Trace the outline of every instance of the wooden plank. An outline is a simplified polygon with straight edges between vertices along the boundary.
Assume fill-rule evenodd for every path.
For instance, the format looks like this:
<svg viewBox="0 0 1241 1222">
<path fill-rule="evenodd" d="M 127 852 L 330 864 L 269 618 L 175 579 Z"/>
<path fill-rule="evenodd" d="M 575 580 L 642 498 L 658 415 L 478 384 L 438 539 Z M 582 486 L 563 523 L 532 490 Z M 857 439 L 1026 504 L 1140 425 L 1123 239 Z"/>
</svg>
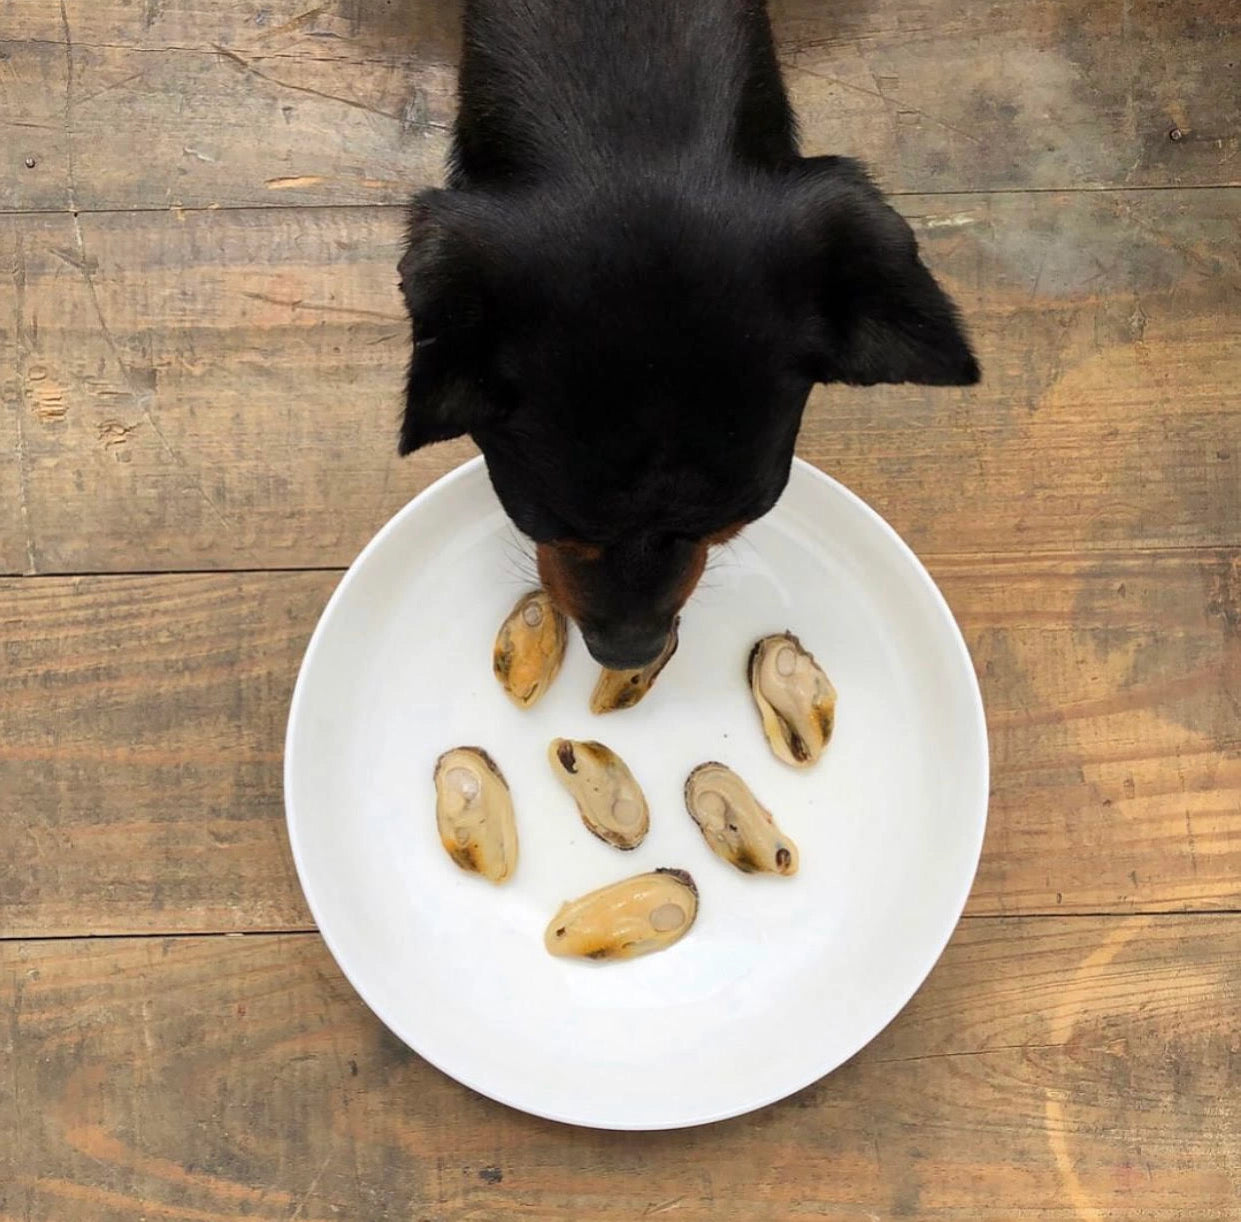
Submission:
<svg viewBox="0 0 1241 1222">
<path fill-rule="evenodd" d="M 22 219 L 25 270 L 24 331 L 29 363 L 42 373 L 37 387 L 24 387 L 28 502 L 35 565 L 40 572 L 341 565 L 409 495 L 456 464 L 470 451 L 467 445 L 450 445 L 401 465 L 395 455 L 396 426 L 410 334 L 395 282 L 401 224 L 398 210 L 299 210 L 213 214 L 145 214 L 74 218 L 49 216 Z"/>
<path fill-rule="evenodd" d="M 11 173 L 0 176 L 0 207 L 61 208 L 70 200 L 82 208 L 393 202 L 438 176 L 453 110 L 458 3 L 394 6 L 386 0 L 253 0 L 223 7 L 194 0 L 65 0 L 9 0 L 5 7 L 6 71 L 19 105 L 0 120 Z M 1236 184 L 1241 110 L 1234 69 L 1241 14 L 1231 0 L 1195 0 L 1172 9 L 1156 0 L 1050 0 L 1034 5 L 1018 0 L 886 0 L 842 9 L 807 0 L 776 0 L 772 15 L 810 149 L 862 155 L 898 191 Z M 133 155 L 140 129 L 142 156 Z"/>
<path fill-rule="evenodd" d="M 285 838 L 280 767 L 289 697 L 304 647 L 338 574 L 287 573 L 188 577 L 9 581 L 0 586 L 0 638 L 5 642 L 5 693 L 0 714 L 0 935 L 305 927 L 310 925 Z"/>
<path fill-rule="evenodd" d="M 450 67 L 424 60 L 413 47 L 401 56 L 372 57 L 360 44 L 351 60 L 318 56 L 319 42 L 301 56 L 264 49 L 263 28 L 254 28 L 255 50 L 230 47 L 237 29 L 217 30 L 221 16 L 227 27 L 232 7 L 199 10 L 203 37 L 224 39 L 192 50 L 150 46 L 143 16 L 152 6 L 129 6 L 121 43 L 78 44 L 71 30 L 68 49 L 59 31 L 54 38 L 7 44 L 5 68 L 19 105 L 0 124 L 4 147 L 0 208 L 14 210 L 199 207 L 301 203 L 398 203 L 441 176 L 456 80 Z M 55 4 L 39 6 L 60 25 Z"/>
<path fill-rule="evenodd" d="M 19 306 L 28 379 L 7 393 L 22 405 L 32 562 L 40 573 L 346 565 L 379 525 L 413 493 L 470 453 L 468 442 L 432 449 L 400 463 L 393 441 L 409 338 L 394 274 L 401 246 L 401 215 L 393 209 L 296 209 L 92 215 L 17 218 L 25 289 Z M 923 553 L 1241 544 L 1241 316 L 1240 189 L 1187 191 L 910 197 L 902 201 L 923 239 L 930 262 L 957 296 L 976 333 L 986 378 L 977 390 L 885 388 L 817 391 L 803 429 L 801 452 L 871 501 Z"/>
<path fill-rule="evenodd" d="M 305 928 L 309 923 L 284 837 L 280 764 L 287 703 L 304 644 L 337 576 L 328 572 L 0 581 L 0 637 L 5 643 L 5 694 L 0 706 L 0 932 L 10 936 Z M 982 677 L 992 736 L 993 800 L 984 858 L 968 911 L 974 914 L 1241 908 L 1241 553 L 1204 553 L 1100 557 L 1090 560 L 943 560 L 934 568 L 960 620 Z"/>
<path fill-rule="evenodd" d="M 1176 553 L 1033 562 L 1016 558 L 937 560 L 932 569 L 959 618 L 982 682 L 991 739 L 992 798 L 986 843 L 969 910 L 973 913 L 1160 910 L 1241 905 L 1241 579 L 1241 554 Z M 1204 876 L 1218 880 L 1200 890 Z"/>
<path fill-rule="evenodd" d="M 6 0 L 6 37 L 13 41 L 64 43 L 64 23 L 68 21 L 74 46 L 144 47 L 148 50 L 210 51 L 219 46 L 252 51 L 274 58 L 312 58 L 350 62 L 394 60 L 416 53 L 431 62 L 454 62 L 457 56 L 462 0 L 441 0 L 413 5 L 396 5 L 380 0 L 324 0 L 308 7 L 300 0 L 237 0 L 223 9 L 213 0 L 160 0 L 135 12 L 127 0 L 65 0 L 65 12 L 40 0 Z"/>
<path fill-rule="evenodd" d="M 0 573 L 33 571 L 34 565 L 31 538 L 28 531 L 28 508 L 25 482 L 26 460 L 24 452 L 26 416 L 22 406 L 21 388 L 27 375 L 18 333 L 24 311 L 25 284 L 22 261 L 18 257 L 16 220 L 10 217 L 0 217 L 0 287 L 0 339 L 0 446 L 5 457 L 0 463 Z M 3 296 L 11 292 L 12 309 L 5 309 Z"/>
<path fill-rule="evenodd" d="M 361 1005 L 314 936 L 0 944 L 0 998 L 14 1017 L 6 1029 L 10 1071 L 0 1083 L 0 1215 L 77 1222 L 131 1222 L 138 1217 L 205 1222 L 262 1219 L 408 1218 L 426 1222 L 537 1218 L 548 1222 L 668 1216 L 688 1222 L 920 1218 L 1050 1222 L 1235 1219 L 1241 1197 L 1241 1112 L 1236 1105 L 1236 1011 L 1241 1002 L 1241 917 L 968 921 L 907 1011 L 846 1067 L 788 1101 L 721 1125 L 665 1134 L 615 1134 L 563 1128 L 494 1105 L 441 1076 L 398 1043 Z"/>
<path fill-rule="evenodd" d="M 826 6 L 814 0 L 776 0 L 792 95 L 801 115 L 808 151 L 849 152 L 874 164 L 881 179 L 898 190 L 1076 188 L 1105 186 L 1237 184 L 1241 129 L 1241 93 L 1235 88 L 1241 12 L 1230 0 L 1196 0 L 1174 8 L 1155 0 L 1109 0 L 1093 5 L 1076 0 L 966 0 L 895 0 L 877 5 Z"/>
</svg>

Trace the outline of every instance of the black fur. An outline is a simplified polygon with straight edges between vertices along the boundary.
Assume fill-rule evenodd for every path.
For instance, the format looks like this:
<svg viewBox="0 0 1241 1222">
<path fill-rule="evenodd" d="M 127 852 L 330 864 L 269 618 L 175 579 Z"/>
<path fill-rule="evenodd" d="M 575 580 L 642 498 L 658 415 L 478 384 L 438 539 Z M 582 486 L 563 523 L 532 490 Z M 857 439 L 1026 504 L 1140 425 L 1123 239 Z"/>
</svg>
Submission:
<svg viewBox="0 0 1241 1222">
<path fill-rule="evenodd" d="M 448 188 L 425 192 L 413 204 L 409 249 L 399 269 L 415 336 L 400 451 L 469 433 L 483 450 L 498 497 L 518 527 L 541 544 L 570 540 L 597 546 L 598 558 L 573 566 L 574 609 L 596 656 L 613 664 L 646 662 L 687 593 L 686 579 L 707 536 L 767 512 L 785 487 L 804 403 L 813 382 L 973 384 L 980 374 L 952 305 L 919 259 L 913 233 L 853 160 L 830 157 L 802 159 L 762 0 L 468 0 L 458 116 Z"/>
</svg>

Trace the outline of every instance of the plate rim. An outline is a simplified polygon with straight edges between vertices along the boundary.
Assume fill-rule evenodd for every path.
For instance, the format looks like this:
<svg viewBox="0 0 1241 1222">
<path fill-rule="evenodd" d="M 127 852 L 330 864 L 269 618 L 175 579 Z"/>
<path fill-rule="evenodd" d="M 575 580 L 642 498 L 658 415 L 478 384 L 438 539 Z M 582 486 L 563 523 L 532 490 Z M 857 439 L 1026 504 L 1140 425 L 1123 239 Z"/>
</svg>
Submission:
<svg viewBox="0 0 1241 1222">
<path fill-rule="evenodd" d="M 990 807 L 990 745 L 981 688 L 974 662 L 959 624 L 939 586 L 911 547 L 881 514 L 848 487 L 800 456 L 794 456 L 792 469 L 827 486 L 861 512 L 902 554 L 948 627 L 956 661 L 968 677 L 969 711 L 980 748 L 974 783 L 983 800 L 973 819 L 974 837 L 970 865 L 951 910 L 953 915 L 937 945 L 905 994 L 873 1032 L 822 1067 L 797 1088 L 780 1087 L 756 1100 L 720 1110 L 679 1116 L 660 1123 L 631 1123 L 585 1119 L 515 1101 L 426 1055 L 354 977 L 325 926 L 308 875 L 294 811 L 295 739 L 304 701 L 308 673 L 337 608 L 356 575 L 369 559 L 430 494 L 472 477 L 486 461 L 478 454 L 448 471 L 414 495 L 382 525 L 343 572 L 319 616 L 300 663 L 289 706 L 283 748 L 282 783 L 286 833 L 302 893 L 319 935 L 343 976 L 375 1017 L 412 1052 L 450 1080 L 503 1106 L 556 1123 L 602 1131 L 659 1132 L 710 1125 L 765 1109 L 819 1082 L 853 1059 L 901 1014 L 935 969 L 959 924 L 977 875 Z"/>
</svg>

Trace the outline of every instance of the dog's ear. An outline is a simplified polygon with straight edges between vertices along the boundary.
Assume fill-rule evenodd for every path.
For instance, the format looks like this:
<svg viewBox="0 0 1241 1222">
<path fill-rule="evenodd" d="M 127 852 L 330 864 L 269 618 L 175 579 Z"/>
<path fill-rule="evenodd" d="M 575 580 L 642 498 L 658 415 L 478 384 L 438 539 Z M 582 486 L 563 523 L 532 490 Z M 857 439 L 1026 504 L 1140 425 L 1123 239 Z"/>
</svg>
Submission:
<svg viewBox="0 0 1241 1222">
<path fill-rule="evenodd" d="M 839 156 L 806 159 L 793 171 L 792 204 L 803 291 L 809 291 L 813 317 L 802 355 L 806 371 L 817 381 L 862 385 L 909 382 L 931 385 L 969 385 L 979 381 L 980 370 L 953 304 L 920 260 L 916 240 L 908 223 L 886 203 L 859 163 Z"/>
<path fill-rule="evenodd" d="M 434 190 L 418 195 L 412 207 L 407 251 L 399 265 L 401 288 L 412 323 L 414 343 L 398 449 L 404 456 L 427 444 L 458 437 L 492 421 L 499 408 L 492 372 L 494 346 L 494 278 L 487 229 L 487 203 L 463 192 Z"/>
</svg>

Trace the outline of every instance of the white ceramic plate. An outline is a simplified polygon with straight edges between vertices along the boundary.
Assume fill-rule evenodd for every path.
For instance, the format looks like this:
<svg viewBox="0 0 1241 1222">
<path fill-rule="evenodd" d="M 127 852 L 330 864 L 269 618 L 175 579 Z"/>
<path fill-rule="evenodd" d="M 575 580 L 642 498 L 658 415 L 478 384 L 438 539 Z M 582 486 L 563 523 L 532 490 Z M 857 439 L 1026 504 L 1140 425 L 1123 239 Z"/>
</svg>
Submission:
<svg viewBox="0 0 1241 1222">
<path fill-rule="evenodd" d="M 899 1012 L 936 962 L 963 908 L 981 849 L 988 795 L 986 733 L 979 690 L 966 647 L 944 600 L 916 558 L 884 521 L 843 487 L 799 460 L 779 506 L 718 556 L 682 618 L 680 649 L 646 700 L 634 709 L 594 718 L 586 707 L 597 669 L 574 633 L 562 673 L 538 707 L 522 712 L 510 704 L 490 672 L 494 632 L 531 575 L 478 459 L 441 480 L 401 510 L 364 550 L 333 594 L 307 650 L 291 706 L 285 757 L 286 808 L 294 857 L 311 910 L 339 966 L 378 1017 L 424 1058 L 471 1088 L 511 1106 L 564 1122 L 615 1129 L 666 1129 L 722 1119 L 773 1102 L 815 1081 L 857 1052 Z M 701 891 L 697 926 L 670 951 L 627 962 L 599 964 L 553 958 L 543 948 L 543 930 L 561 902 L 624 876 L 662 866 L 688 868 Z M 791 628 L 824 666 L 839 692 L 835 737 L 817 768 L 802 773 L 777 762 L 764 741 L 743 672 L 754 639 Z M 432 771 L 442 750 L 477 743 L 493 754 L 511 785 L 519 824 L 520 865 L 500 888 L 456 868 L 438 842 Z M 793 878 L 743 876 L 711 854 L 683 808 L 682 783 L 692 766 L 711 758 L 736 767 L 800 847 L 801 871 Z M 625 854 L 590 836 L 545 760 L 553 736 L 603 739 L 626 759 L 648 795 L 652 829 L 641 848 Z"/>
</svg>

